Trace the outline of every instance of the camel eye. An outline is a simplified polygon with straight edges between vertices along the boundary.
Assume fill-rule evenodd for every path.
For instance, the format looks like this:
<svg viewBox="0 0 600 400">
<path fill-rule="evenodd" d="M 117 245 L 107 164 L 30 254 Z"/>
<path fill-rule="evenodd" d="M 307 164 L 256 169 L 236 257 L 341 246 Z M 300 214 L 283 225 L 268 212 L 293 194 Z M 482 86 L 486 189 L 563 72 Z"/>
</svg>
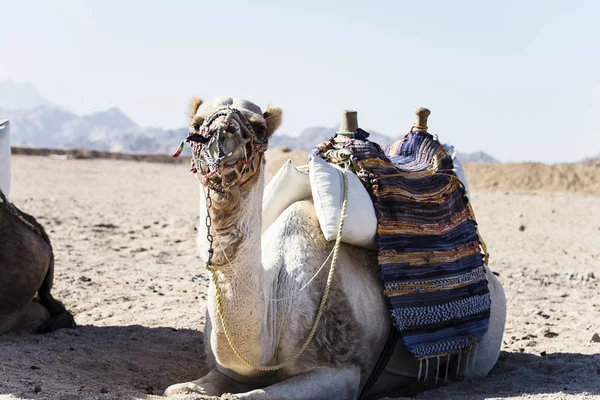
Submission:
<svg viewBox="0 0 600 400">
<path fill-rule="evenodd" d="M 266 130 L 264 127 L 260 126 L 256 127 L 254 127 L 255 135 L 256 133 L 257 137 L 262 138 L 265 136 L 265 132 Z"/>
<path fill-rule="evenodd" d="M 200 126 L 200 124 L 196 124 L 194 125 L 193 126 L 194 130 L 197 131 L 199 130 Z"/>
</svg>

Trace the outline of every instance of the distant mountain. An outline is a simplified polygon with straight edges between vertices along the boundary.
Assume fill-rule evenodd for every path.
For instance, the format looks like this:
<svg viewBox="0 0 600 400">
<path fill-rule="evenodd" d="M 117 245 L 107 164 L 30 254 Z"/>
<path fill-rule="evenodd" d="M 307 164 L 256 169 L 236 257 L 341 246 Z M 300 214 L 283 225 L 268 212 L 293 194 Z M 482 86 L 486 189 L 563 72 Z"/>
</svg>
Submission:
<svg viewBox="0 0 600 400">
<path fill-rule="evenodd" d="M 159 154 L 170 154 L 175 150 L 181 140 L 187 136 L 188 132 L 186 128 L 170 130 L 148 127 L 140 127 L 118 109 L 114 108 L 89 115 L 81 116 L 56 108 L 39 106 L 31 109 L 9 110 L 0 108 L 0 118 L 8 118 L 11 122 L 11 142 L 13 146 L 101 150 L 105 151 Z M 336 127 L 312 127 L 304 130 L 300 135 L 295 137 L 275 133 L 269 144 L 270 148 L 286 147 L 292 150 L 309 151 L 316 145 L 335 135 Z M 459 154 L 461 162 L 480 162 L 489 163 L 498 162 L 494 158 L 483 152 Z M 383 145 L 394 141 L 390 137 L 371 130 L 369 139 Z"/>
<path fill-rule="evenodd" d="M 13 146 L 40 147 L 74 149 L 88 149 L 121 152 L 144 153 L 158 153 L 165 154 L 172 153 L 177 147 L 180 141 L 187 136 L 187 129 L 166 130 L 158 128 L 144 128 L 137 125 L 119 110 L 115 108 L 85 116 L 81 116 L 55 108 L 39 106 L 32 109 L 8 110 L 0 108 L 0 117 L 9 119 L 11 123 L 11 142 Z"/>
<path fill-rule="evenodd" d="M 167 130 L 156 128 L 138 126 L 125 114 L 116 107 L 84 116 L 80 116 L 60 108 L 41 96 L 39 92 L 30 84 L 10 81 L 0 81 L 0 119 L 8 118 L 11 122 L 11 142 L 13 146 L 95 150 L 132 153 L 171 154 L 188 134 L 187 128 Z M 306 128 L 300 135 L 294 137 L 277 133 L 270 140 L 269 148 L 286 147 L 292 150 L 309 151 L 316 145 L 335 135 L 336 127 L 319 127 Z M 497 162 L 494 158 L 482 152 L 476 153 L 459 153 L 462 162 Z M 369 139 L 382 145 L 391 143 L 393 139 L 377 132 L 370 131 Z M 190 154 L 189 149 L 185 149 L 186 154 Z"/>
<path fill-rule="evenodd" d="M 335 135 L 337 128 L 317 127 L 312 127 L 304 130 L 299 136 L 295 137 L 275 134 L 270 140 L 270 148 L 281 147 L 286 147 L 292 150 L 310 151 L 313 147 Z M 468 153 L 458 152 L 458 156 L 461 162 L 486 163 L 498 163 L 496 159 L 484 152 L 480 152 Z M 368 139 L 381 145 L 390 144 L 394 139 L 374 131 L 369 131 L 370 135 Z"/>
<path fill-rule="evenodd" d="M 480 151 L 478 152 L 469 153 L 457 152 L 458 157 L 461 162 L 474 163 L 498 163 L 499 161 L 485 152 Z"/>
<path fill-rule="evenodd" d="M 270 139 L 269 144 L 270 148 L 281 147 L 287 147 L 292 150 L 310 151 L 315 146 L 335 135 L 337 128 L 335 127 L 330 128 L 326 127 L 312 127 L 304 130 L 302 132 L 299 136 L 295 137 L 284 135 L 276 134 Z M 369 131 L 370 135 L 368 139 L 380 144 L 386 144 L 393 141 L 390 137 L 373 131 Z"/>
<path fill-rule="evenodd" d="M 29 83 L 21 83 L 10 80 L 0 80 L 0 106 L 9 109 L 20 109 L 33 108 L 39 106 L 57 107 L 52 102 L 42 97 L 40 93 L 34 86 Z"/>
</svg>

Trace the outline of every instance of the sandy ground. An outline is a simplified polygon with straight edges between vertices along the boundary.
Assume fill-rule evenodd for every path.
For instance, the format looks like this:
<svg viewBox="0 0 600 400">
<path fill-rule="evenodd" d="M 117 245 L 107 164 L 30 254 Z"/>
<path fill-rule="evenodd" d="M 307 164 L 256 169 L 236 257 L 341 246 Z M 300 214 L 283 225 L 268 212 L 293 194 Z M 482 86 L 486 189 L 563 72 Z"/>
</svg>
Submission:
<svg viewBox="0 0 600 400">
<path fill-rule="evenodd" d="M 199 187 L 185 164 L 162 164 L 109 160 L 60 160 L 47 157 L 13 156 L 12 202 L 37 217 L 51 235 L 57 260 L 54 294 L 74 313 L 79 328 L 44 335 L 12 334 L 0 337 L 0 399 L 152 399 L 171 384 L 199 378 L 205 371 L 202 338 L 206 285 L 193 282 L 191 277 L 202 270 L 194 243 Z M 473 175 L 473 201 L 483 236 L 491 250 L 491 268 L 499 273 L 508 298 L 508 317 L 502 355 L 491 375 L 485 381 L 452 383 L 417 395 L 418 399 L 577 399 L 600 398 L 600 344 L 592 341 L 593 334 L 600 332 L 600 198 L 577 189 L 575 193 L 541 192 L 521 192 L 506 190 L 500 169 L 480 171 L 477 166 L 467 166 L 468 175 Z M 500 183 L 497 191 L 481 190 L 477 183 L 495 179 Z M 281 161 L 279 155 L 268 170 L 272 173 Z M 300 161 L 305 155 L 291 154 Z M 518 189 L 537 189 L 526 185 Z"/>
</svg>

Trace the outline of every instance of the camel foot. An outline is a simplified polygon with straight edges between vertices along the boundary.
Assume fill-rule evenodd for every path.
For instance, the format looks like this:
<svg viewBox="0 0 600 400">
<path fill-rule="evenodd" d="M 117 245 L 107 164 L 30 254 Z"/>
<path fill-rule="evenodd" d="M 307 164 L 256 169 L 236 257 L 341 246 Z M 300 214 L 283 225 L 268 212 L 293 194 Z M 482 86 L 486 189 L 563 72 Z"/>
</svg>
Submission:
<svg viewBox="0 0 600 400">
<path fill-rule="evenodd" d="M 226 393 L 244 392 L 248 390 L 248 387 L 238 382 L 216 370 L 211 370 L 206 376 L 194 381 L 176 384 L 169 386 L 165 391 L 163 396 L 168 397 L 178 395 L 187 395 L 194 394 L 206 396 L 220 396 Z"/>
<path fill-rule="evenodd" d="M 41 327 L 48 323 L 51 318 L 50 313 L 45 307 L 36 301 L 32 301 L 27 307 L 25 312 L 23 316 L 17 325 L 14 330 L 16 331 L 28 333 L 35 333 L 39 331 Z"/>
<path fill-rule="evenodd" d="M 76 325 L 73 315 L 67 310 L 61 302 L 56 300 L 48 293 L 40 299 L 40 303 L 46 308 L 47 308 L 50 314 L 50 318 L 46 320 L 44 324 L 40 326 L 36 333 L 46 333 L 54 331 L 58 329 L 67 328 L 74 328 Z"/>
</svg>

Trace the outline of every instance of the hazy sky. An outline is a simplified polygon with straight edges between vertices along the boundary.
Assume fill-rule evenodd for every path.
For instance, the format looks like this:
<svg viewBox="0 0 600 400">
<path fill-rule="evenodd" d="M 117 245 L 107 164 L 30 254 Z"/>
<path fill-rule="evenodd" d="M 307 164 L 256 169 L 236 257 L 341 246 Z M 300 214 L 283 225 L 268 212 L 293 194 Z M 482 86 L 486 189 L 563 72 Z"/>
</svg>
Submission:
<svg viewBox="0 0 600 400">
<path fill-rule="evenodd" d="M 82 114 L 117 106 L 141 125 L 171 128 L 185 126 L 188 99 L 196 94 L 206 99 L 221 94 L 251 99 L 263 108 L 269 103 L 284 108 L 284 123 L 280 132 L 295 135 L 307 126 L 338 124 L 342 109 L 358 109 L 360 126 L 392 136 L 403 134 L 412 125 L 414 107 L 425 106 L 431 109 L 430 130 L 464 151 L 483 150 L 504 161 L 532 160 L 550 162 L 577 160 L 600 152 L 600 1 L 552 0 L 528 1 L 327 1 L 130 1 L 30 1 L 0 0 L 0 78 L 31 82 L 46 98 Z"/>
</svg>

